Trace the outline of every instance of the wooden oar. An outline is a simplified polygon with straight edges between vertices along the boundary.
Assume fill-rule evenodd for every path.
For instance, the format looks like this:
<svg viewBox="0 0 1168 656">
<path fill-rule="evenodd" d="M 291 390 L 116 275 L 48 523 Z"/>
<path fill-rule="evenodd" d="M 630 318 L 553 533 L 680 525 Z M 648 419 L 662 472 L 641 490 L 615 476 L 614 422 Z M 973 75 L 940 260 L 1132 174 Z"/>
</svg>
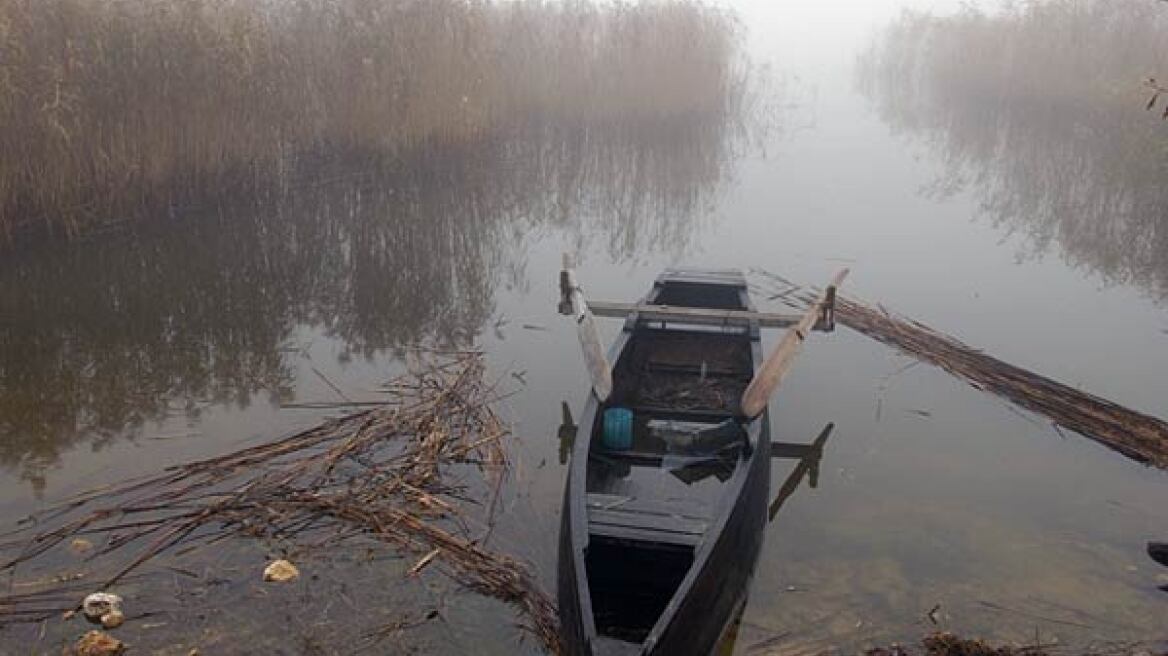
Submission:
<svg viewBox="0 0 1168 656">
<path fill-rule="evenodd" d="M 848 269 L 842 269 L 833 279 L 829 285 L 797 324 L 791 328 L 767 358 L 746 389 L 741 400 L 742 413 L 747 417 L 752 419 L 760 415 L 766 409 L 768 402 L 792 363 L 808 333 L 822 313 L 823 309 L 834 296 L 835 290 L 841 284 L 848 273 Z"/>
<path fill-rule="evenodd" d="M 562 292 L 569 302 L 572 314 L 577 324 L 578 336 L 587 368 L 591 379 L 593 390 L 600 402 L 605 402 L 612 392 L 612 380 L 611 367 L 607 361 L 593 314 L 588 307 L 581 290 L 576 280 L 570 255 L 566 253 L 563 256 L 563 270 L 561 274 Z"/>
</svg>

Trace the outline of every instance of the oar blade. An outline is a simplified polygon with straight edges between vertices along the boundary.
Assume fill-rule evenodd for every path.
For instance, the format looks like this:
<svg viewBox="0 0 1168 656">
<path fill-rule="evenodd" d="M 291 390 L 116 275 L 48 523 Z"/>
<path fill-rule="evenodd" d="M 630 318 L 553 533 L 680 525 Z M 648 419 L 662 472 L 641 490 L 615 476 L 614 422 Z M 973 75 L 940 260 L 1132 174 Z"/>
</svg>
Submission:
<svg viewBox="0 0 1168 656">
<path fill-rule="evenodd" d="M 835 275 L 828 287 L 810 307 L 798 324 L 789 329 L 780 342 L 766 359 L 744 392 L 741 401 L 741 410 L 743 415 L 749 418 L 755 418 L 764 412 L 770 399 L 779 386 L 801 348 L 803 342 L 822 312 L 825 305 L 835 289 L 841 284 L 848 274 L 848 269 L 844 269 Z"/>
<path fill-rule="evenodd" d="M 578 337 L 594 393 L 601 402 L 606 401 L 611 394 L 613 385 L 612 381 L 611 366 L 607 360 L 594 317 L 576 280 L 571 257 L 568 253 L 564 253 L 560 280 L 561 290 L 561 311 L 570 311 L 577 324 Z"/>
<path fill-rule="evenodd" d="M 583 316 L 578 322 L 578 335 L 584 359 L 591 381 L 593 390 L 599 401 L 603 402 L 607 400 L 611 394 L 613 385 L 610 367 L 600 340 L 594 317 L 591 313 L 586 311 Z"/>
</svg>

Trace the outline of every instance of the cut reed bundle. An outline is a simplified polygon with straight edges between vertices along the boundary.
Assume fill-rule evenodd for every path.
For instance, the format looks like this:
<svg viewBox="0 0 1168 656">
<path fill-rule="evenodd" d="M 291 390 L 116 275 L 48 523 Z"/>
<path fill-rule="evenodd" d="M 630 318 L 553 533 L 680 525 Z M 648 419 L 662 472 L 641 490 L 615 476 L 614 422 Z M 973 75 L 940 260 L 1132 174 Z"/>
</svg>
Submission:
<svg viewBox="0 0 1168 656">
<path fill-rule="evenodd" d="M 1136 461 L 1168 470 L 1168 421 L 1147 415 L 1000 360 L 915 320 L 895 315 L 880 307 L 875 308 L 854 299 L 837 297 L 835 315 L 841 324 L 941 368 L 976 388 L 999 396 L 1025 409 L 1050 419 L 1055 427 L 1067 428 Z M 805 303 L 813 302 L 816 296 L 787 283 L 781 276 L 758 270 L 771 281 L 783 286 L 775 290 L 788 302 L 793 296 Z"/>
<path fill-rule="evenodd" d="M 1168 470 L 1168 423 L 1156 417 L 1146 415 L 994 358 L 920 323 L 866 306 L 854 300 L 837 298 L 837 318 L 845 325 L 942 368 L 977 388 L 1005 398 L 1021 407 L 1051 419 L 1055 424 L 1076 432 L 1137 461 Z"/>
</svg>

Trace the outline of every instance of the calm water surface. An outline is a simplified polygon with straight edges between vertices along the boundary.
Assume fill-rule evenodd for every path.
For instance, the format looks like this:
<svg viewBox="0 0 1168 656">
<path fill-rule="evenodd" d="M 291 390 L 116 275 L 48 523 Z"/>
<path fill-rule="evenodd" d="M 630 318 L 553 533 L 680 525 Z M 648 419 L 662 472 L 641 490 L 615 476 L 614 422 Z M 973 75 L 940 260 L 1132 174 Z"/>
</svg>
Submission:
<svg viewBox="0 0 1168 656">
<path fill-rule="evenodd" d="M 559 507 L 565 472 L 555 438 L 562 400 L 579 412 L 587 385 L 572 326 L 554 311 L 560 252 L 573 251 L 581 260 L 579 274 L 591 297 L 628 301 L 642 294 L 662 267 L 677 264 L 766 269 L 811 285 L 849 265 L 849 291 L 919 319 L 1003 358 L 1151 414 L 1165 417 L 1163 378 L 1168 368 L 1168 309 L 1162 296 L 1166 257 L 1133 258 L 1126 277 L 1093 262 L 1114 261 L 1114 243 L 1043 241 L 988 215 L 976 181 L 940 198 L 925 191 L 950 172 L 938 152 L 855 90 L 853 61 L 878 24 L 895 16 L 901 2 L 844 8 L 795 3 L 740 5 L 755 57 L 776 63 L 777 124 L 760 148 L 730 138 L 734 126 L 680 123 L 636 130 L 582 131 L 548 125 L 524 135 L 427 153 L 404 165 L 343 161 L 312 163 L 284 194 L 211 208 L 188 208 L 138 234 L 97 237 L 84 243 L 9 256 L 0 266 L 0 515 L 7 525 L 41 505 L 83 489 L 288 433 L 318 421 L 329 412 L 287 406 L 316 401 L 372 397 L 411 343 L 478 344 L 519 389 L 504 409 L 519 439 L 514 484 L 495 545 L 528 559 L 552 591 Z M 734 652 L 751 654 L 830 646 L 848 649 L 915 638 L 937 627 L 1004 640 L 1070 642 L 1168 639 L 1168 573 L 1142 555 L 1146 539 L 1168 539 L 1168 477 L 1052 426 L 849 330 L 814 337 L 771 409 L 776 439 L 806 443 L 833 421 L 818 487 L 798 490 L 771 524 Z M 215 653 L 336 651 L 345 648 L 352 624 L 389 619 L 403 609 L 446 604 L 447 618 L 395 639 L 400 651 L 513 653 L 518 636 L 511 613 L 494 602 L 452 594 L 439 578 L 401 586 L 402 560 L 335 560 L 316 565 L 321 578 L 264 605 L 255 586 L 176 582 L 155 629 L 131 622 L 123 637 L 141 647 L 214 645 Z M 0 630 L 0 653 L 26 653 L 27 632 Z M 227 563 L 262 563 L 263 549 L 241 545 Z M 367 612 L 348 612 L 317 585 L 345 593 Z M 46 653 L 77 630 L 53 626 L 42 643 Z M 790 466 L 775 462 L 775 486 Z M 781 307 L 756 293 L 761 307 Z"/>
</svg>

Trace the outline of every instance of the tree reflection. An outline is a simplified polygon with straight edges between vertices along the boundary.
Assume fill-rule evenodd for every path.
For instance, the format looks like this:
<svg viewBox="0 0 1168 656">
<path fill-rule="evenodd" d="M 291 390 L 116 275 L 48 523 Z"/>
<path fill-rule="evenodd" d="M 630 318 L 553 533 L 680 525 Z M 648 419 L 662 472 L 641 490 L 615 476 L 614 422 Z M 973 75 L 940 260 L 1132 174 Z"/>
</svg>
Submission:
<svg viewBox="0 0 1168 656">
<path fill-rule="evenodd" d="M 1028 235 L 1037 254 L 1057 246 L 1068 263 L 1095 271 L 1112 284 L 1133 284 L 1162 300 L 1168 293 L 1168 131 L 1157 115 L 1143 111 L 1147 93 L 1140 85 L 1149 65 L 1168 68 L 1168 13 L 1149 3 L 1051 1 L 1009 6 L 993 15 L 971 8 L 948 18 L 908 12 L 886 30 L 861 60 L 859 83 L 893 129 L 922 137 L 940 154 L 947 168 L 929 191 L 938 197 L 973 189 L 987 215 L 999 226 Z"/>
<path fill-rule="evenodd" d="M 523 280 L 526 236 L 546 227 L 566 230 L 581 244 L 600 242 L 618 259 L 634 258 L 649 251 L 683 249 L 727 175 L 733 148 L 732 123 L 720 113 L 676 118 L 652 127 L 614 124 L 579 126 L 542 125 L 466 144 L 432 144 L 398 160 L 360 151 L 302 161 L 263 197 L 221 198 L 199 209 L 173 210 L 177 219 L 46 251 L 23 253 L 0 264 L 0 461 L 38 487 L 62 452 L 87 441 L 97 448 L 150 422 L 184 414 L 194 420 L 206 405 L 248 406 L 258 396 L 276 404 L 294 392 L 294 371 L 282 348 L 298 328 L 310 326 L 336 337 L 352 352 L 367 355 L 423 341 L 451 344 L 471 342 L 493 312 L 496 288 Z"/>
</svg>

